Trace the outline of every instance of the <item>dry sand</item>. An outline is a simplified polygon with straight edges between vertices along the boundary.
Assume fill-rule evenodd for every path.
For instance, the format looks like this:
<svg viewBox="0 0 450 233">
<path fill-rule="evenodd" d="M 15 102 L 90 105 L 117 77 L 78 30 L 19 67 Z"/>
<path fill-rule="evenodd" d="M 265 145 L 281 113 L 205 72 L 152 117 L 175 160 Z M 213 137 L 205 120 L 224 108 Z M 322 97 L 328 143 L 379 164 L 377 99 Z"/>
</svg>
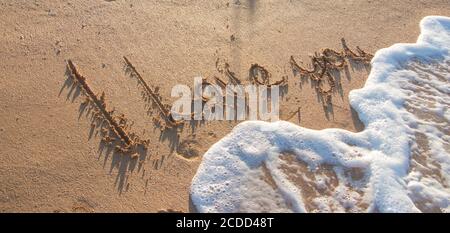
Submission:
<svg viewBox="0 0 450 233">
<path fill-rule="evenodd" d="M 289 76 L 289 88 L 281 107 L 281 118 L 286 119 L 301 106 L 301 118 L 295 117 L 289 121 L 314 129 L 336 127 L 354 131 L 360 130 L 361 126 L 349 107 L 347 96 L 349 90 L 362 87 L 368 74 L 367 70 L 352 70 L 341 79 L 342 93 L 334 93 L 333 108 L 326 111 L 318 100 L 314 88 L 293 75 L 289 65 L 289 56 L 294 55 L 305 60 L 307 56 L 325 47 L 340 49 L 340 39 L 344 36 L 351 47 L 358 45 L 371 53 L 398 42 L 414 42 L 419 34 L 418 22 L 426 15 L 450 15 L 450 2 L 446 0 L 423 1 L 419 0 L 323 0 L 247 0 L 233 1 L 164 0 L 156 1 L 132 0 L 65 0 L 59 1 L 37 0 L 0 0 L 0 212 L 154 212 L 164 209 L 189 211 L 189 187 L 204 152 L 234 127 L 236 122 L 212 122 L 194 127 L 186 126 L 178 139 L 174 134 L 162 132 L 154 126 L 136 81 L 124 73 L 122 56 L 126 55 L 140 71 L 148 83 L 159 87 L 165 103 L 171 104 L 170 91 L 175 84 L 192 84 L 195 76 L 211 77 L 218 74 L 215 68 L 216 58 L 227 59 L 240 79 L 246 79 L 251 63 L 263 64 L 275 78 Z M 73 59 L 96 93 L 105 92 L 108 105 L 135 122 L 133 130 L 150 139 L 149 153 L 140 157 L 141 164 L 117 153 L 101 152 L 100 136 L 91 131 L 91 122 L 80 110 L 81 97 L 76 98 L 67 86 L 66 59 Z"/>
</svg>

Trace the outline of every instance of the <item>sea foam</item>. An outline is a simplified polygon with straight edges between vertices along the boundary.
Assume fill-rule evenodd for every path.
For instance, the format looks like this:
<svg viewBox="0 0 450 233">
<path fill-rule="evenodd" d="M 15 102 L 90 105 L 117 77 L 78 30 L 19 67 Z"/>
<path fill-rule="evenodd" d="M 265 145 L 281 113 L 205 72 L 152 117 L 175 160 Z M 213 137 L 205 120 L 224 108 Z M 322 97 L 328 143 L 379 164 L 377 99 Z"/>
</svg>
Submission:
<svg viewBox="0 0 450 233">
<path fill-rule="evenodd" d="M 431 16 L 421 20 L 421 34 L 416 44 L 397 44 L 377 52 L 372 61 L 372 69 L 364 88 L 352 91 L 349 96 L 351 105 L 358 113 L 365 126 L 365 131 L 354 133 L 339 129 L 311 130 L 283 121 L 273 123 L 249 121 L 239 124 L 233 131 L 210 148 L 205 154 L 191 185 L 191 199 L 198 212 L 450 212 L 450 113 L 448 109 L 450 102 L 450 18 Z"/>
</svg>

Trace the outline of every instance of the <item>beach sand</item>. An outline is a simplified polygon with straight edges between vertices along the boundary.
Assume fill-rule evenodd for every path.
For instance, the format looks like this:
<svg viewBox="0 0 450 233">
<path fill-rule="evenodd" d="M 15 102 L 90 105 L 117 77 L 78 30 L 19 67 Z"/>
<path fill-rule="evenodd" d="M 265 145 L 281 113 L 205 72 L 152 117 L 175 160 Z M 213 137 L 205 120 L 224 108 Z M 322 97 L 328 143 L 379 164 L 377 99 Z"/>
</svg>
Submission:
<svg viewBox="0 0 450 233">
<path fill-rule="evenodd" d="M 420 1 L 416 0 L 343 1 L 283 0 L 198 1 L 190 0 L 139 1 L 131 0 L 19 1 L 0 0 L 0 172 L 0 212 L 156 212 L 162 210 L 190 211 L 189 192 L 191 181 L 201 161 L 201 156 L 216 142 L 230 132 L 238 122 L 209 122 L 196 125 L 186 125 L 180 134 L 158 129 L 147 111 L 147 103 L 141 96 L 142 89 L 134 78 L 125 73 L 123 56 L 127 56 L 149 85 L 159 88 L 164 103 L 171 104 L 175 99 L 170 97 L 172 87 L 178 84 L 193 85 L 193 77 L 200 76 L 211 79 L 215 76 L 226 78 L 216 70 L 216 58 L 228 61 L 231 68 L 241 80 L 246 80 L 250 66 L 255 63 L 265 66 L 276 80 L 286 75 L 289 79 L 288 91 L 281 103 L 280 118 L 308 128 L 321 129 L 333 127 L 356 131 L 362 130 L 362 125 L 349 106 L 347 97 L 350 90 L 362 87 L 369 73 L 369 69 L 354 67 L 341 77 L 342 90 L 333 93 L 332 108 L 324 108 L 311 84 L 294 75 L 288 61 L 291 55 L 306 62 L 309 55 L 323 48 L 341 49 L 341 38 L 345 38 L 351 48 L 358 46 L 371 53 L 399 42 L 415 42 L 419 33 L 418 22 L 426 15 L 450 15 L 449 0 Z M 100 134 L 91 128 L 91 120 L 80 107 L 83 98 L 67 85 L 71 83 L 66 75 L 66 66 L 68 58 L 74 62 L 96 94 L 105 93 L 107 106 L 134 122 L 132 130 L 150 141 L 148 152 L 135 160 L 119 153 L 108 152 L 112 148 L 103 148 Z M 300 108 L 300 114 L 294 113 Z"/>
</svg>

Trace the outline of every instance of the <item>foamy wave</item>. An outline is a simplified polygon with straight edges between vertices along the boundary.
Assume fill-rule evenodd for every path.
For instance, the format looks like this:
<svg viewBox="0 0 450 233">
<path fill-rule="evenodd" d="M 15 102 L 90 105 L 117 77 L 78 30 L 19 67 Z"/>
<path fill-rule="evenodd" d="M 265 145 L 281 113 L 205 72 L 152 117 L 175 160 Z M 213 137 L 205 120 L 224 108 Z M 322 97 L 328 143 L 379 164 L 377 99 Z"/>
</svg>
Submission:
<svg viewBox="0 0 450 233">
<path fill-rule="evenodd" d="M 318 131 L 303 128 L 287 122 L 245 122 L 239 125 L 227 136 L 211 147 L 205 155 L 191 186 L 191 199 L 198 211 L 203 212 L 361 212 L 450 212 L 450 113 L 448 109 L 450 102 L 450 18 L 433 16 L 424 18 L 421 23 L 422 32 L 416 44 L 398 44 L 377 52 L 372 62 L 372 70 L 364 88 L 350 92 L 350 104 L 358 113 L 365 126 L 364 132 L 354 133 L 338 129 L 329 129 Z"/>
</svg>

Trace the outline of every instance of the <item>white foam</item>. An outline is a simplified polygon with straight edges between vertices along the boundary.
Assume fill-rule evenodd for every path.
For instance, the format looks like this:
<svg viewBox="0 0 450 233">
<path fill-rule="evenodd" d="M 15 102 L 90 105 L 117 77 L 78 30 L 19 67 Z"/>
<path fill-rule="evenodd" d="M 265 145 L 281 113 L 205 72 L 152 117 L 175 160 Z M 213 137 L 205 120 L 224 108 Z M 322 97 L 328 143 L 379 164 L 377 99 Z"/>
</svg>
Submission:
<svg viewBox="0 0 450 233">
<path fill-rule="evenodd" d="M 352 91 L 349 96 L 351 105 L 358 113 L 366 129 L 358 134 L 339 129 L 311 130 L 283 121 L 273 123 L 259 122 L 245 122 L 239 125 L 227 136 L 211 147 L 205 155 L 191 186 L 191 200 L 199 212 L 306 212 L 310 211 L 329 212 L 359 211 L 402 212 L 438 211 L 450 212 L 450 123 L 450 113 L 448 109 L 450 102 L 450 18 L 434 16 L 424 18 L 421 23 L 421 34 L 416 44 L 397 44 L 389 48 L 378 51 L 372 61 L 372 70 L 364 88 Z"/>
</svg>

